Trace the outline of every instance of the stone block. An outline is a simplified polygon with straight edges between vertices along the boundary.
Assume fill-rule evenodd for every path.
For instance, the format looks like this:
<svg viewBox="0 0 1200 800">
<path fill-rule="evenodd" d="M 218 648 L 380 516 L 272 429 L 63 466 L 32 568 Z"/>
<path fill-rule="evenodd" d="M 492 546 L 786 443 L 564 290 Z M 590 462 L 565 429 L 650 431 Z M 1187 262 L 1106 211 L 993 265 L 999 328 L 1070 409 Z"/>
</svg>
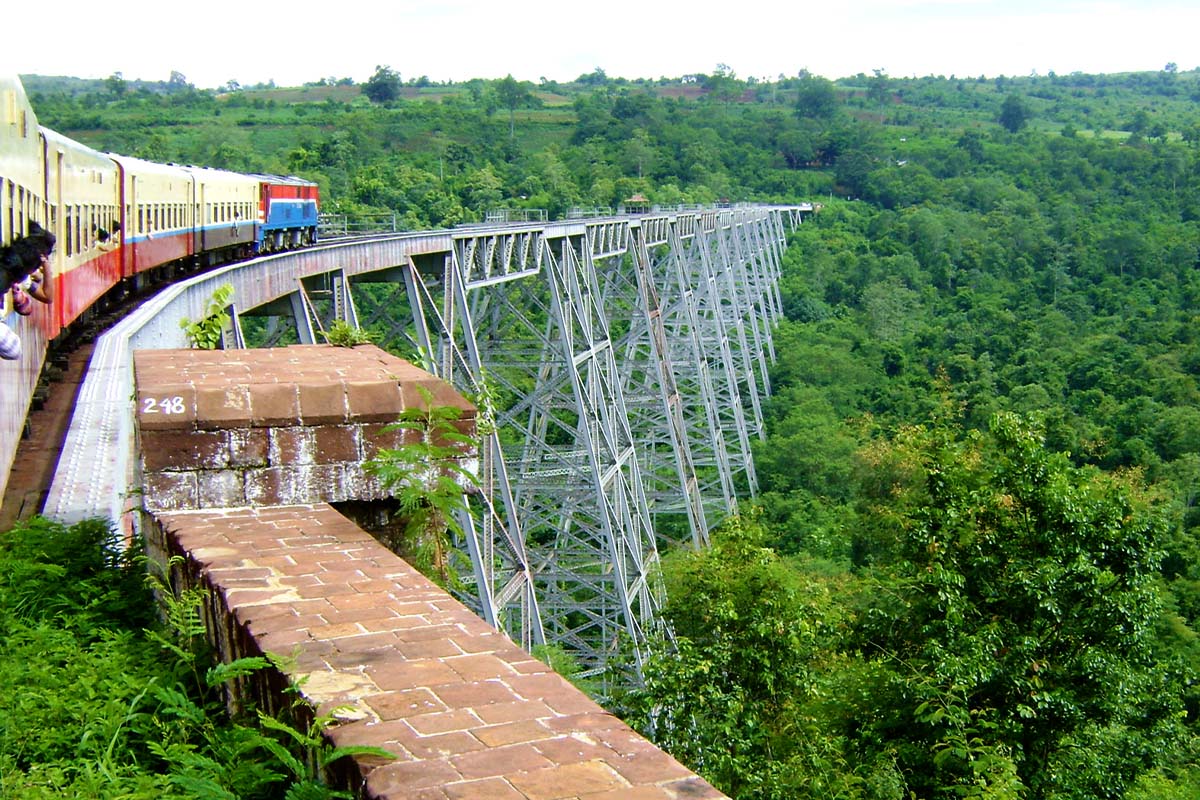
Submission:
<svg viewBox="0 0 1200 800">
<path fill-rule="evenodd" d="M 213 429 L 237 427 L 249 427 L 251 419 L 250 399 L 248 387 L 244 385 L 218 386 L 201 386 L 196 389 L 196 426 L 201 429 Z"/>
<path fill-rule="evenodd" d="M 287 505 L 293 502 L 290 498 L 294 495 L 294 469 L 286 467 L 268 467 L 260 469 L 247 469 L 244 474 L 246 503 L 251 507 Z"/>
<path fill-rule="evenodd" d="M 272 466 L 281 467 L 291 467 L 314 463 L 315 438 L 313 429 L 306 427 L 281 427 L 269 429 L 268 463 Z"/>
<path fill-rule="evenodd" d="M 261 428 L 236 428 L 228 431 L 229 439 L 229 465 L 236 468 L 253 467 L 266 467 L 269 463 L 268 457 L 269 447 L 269 430 Z"/>
<path fill-rule="evenodd" d="M 349 417 L 353 422 L 394 422 L 404 407 L 399 384 L 392 380 L 359 381 L 347 380 L 345 384 Z"/>
<path fill-rule="evenodd" d="M 222 508 L 246 506 L 243 472 L 236 470 L 205 470 L 197 472 L 198 486 L 198 508 Z"/>
<path fill-rule="evenodd" d="M 140 446 L 144 470 L 148 472 L 177 471 L 201 469 L 219 469 L 228 467 L 230 462 L 229 441 L 226 431 L 142 430 Z"/>
<path fill-rule="evenodd" d="M 325 383 L 302 383 L 297 386 L 299 398 L 301 423 L 305 425 L 336 425 L 346 422 L 349 418 L 345 384 L 340 381 L 330 381 Z"/>
<path fill-rule="evenodd" d="M 313 459 L 316 464 L 326 464 L 344 462 L 359 462 L 361 458 L 361 450 L 359 440 L 362 426 L 339 425 L 337 426 L 319 426 L 312 429 L 314 442 Z"/>
<path fill-rule="evenodd" d="M 153 385 L 143 388 L 139 387 L 136 397 L 136 417 L 139 428 L 144 431 L 189 429 L 194 427 L 197 413 L 196 404 L 196 390 L 191 384 L 177 384 Z"/>
<path fill-rule="evenodd" d="M 414 436 L 413 432 L 400 429 L 385 430 L 389 424 L 381 423 L 372 423 L 360 425 L 360 438 L 363 460 L 370 460 L 376 457 L 380 449 L 396 449 Z"/>
<path fill-rule="evenodd" d="M 143 485 L 145 507 L 151 511 L 166 511 L 189 510 L 198 508 L 197 490 L 198 486 L 196 472 L 173 472 L 149 473 L 144 476 Z"/>
<path fill-rule="evenodd" d="M 300 407 L 297 387 L 290 383 L 274 383 L 249 386 L 250 424 L 254 427 L 273 427 L 297 425 L 300 421 Z"/>
</svg>

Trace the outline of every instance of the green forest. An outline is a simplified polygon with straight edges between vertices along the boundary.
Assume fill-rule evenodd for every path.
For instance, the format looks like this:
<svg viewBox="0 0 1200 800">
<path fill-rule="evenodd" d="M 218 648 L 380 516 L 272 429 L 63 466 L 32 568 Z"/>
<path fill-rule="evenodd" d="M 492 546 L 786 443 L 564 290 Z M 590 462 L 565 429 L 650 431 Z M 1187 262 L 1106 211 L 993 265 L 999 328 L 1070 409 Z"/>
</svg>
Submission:
<svg viewBox="0 0 1200 800">
<path fill-rule="evenodd" d="M 664 554 L 672 642 L 659 644 L 642 685 L 610 700 L 614 710 L 733 798 L 1184 800 L 1200 796 L 1200 406 L 1200 73 L 1167 66 L 1144 74 L 898 78 L 880 71 L 832 81 L 806 72 L 769 82 L 743 80 L 729 67 L 673 80 L 612 80 L 600 68 L 569 83 L 480 80 L 445 86 L 380 67 L 366 84 L 326 78 L 303 87 L 195 89 L 180 75 L 161 85 L 23 77 L 40 122 L 93 147 L 158 160 L 308 177 L 321 183 L 323 211 L 358 217 L 395 214 L 406 229 L 432 228 L 479 220 L 497 208 L 539 210 L 555 219 L 576 208 L 616 208 L 637 193 L 657 204 L 818 201 L 822 209 L 789 236 L 782 285 L 786 319 L 777 330 L 767 435 L 755 454 L 762 494 L 715 534 L 711 549 Z"/>
</svg>

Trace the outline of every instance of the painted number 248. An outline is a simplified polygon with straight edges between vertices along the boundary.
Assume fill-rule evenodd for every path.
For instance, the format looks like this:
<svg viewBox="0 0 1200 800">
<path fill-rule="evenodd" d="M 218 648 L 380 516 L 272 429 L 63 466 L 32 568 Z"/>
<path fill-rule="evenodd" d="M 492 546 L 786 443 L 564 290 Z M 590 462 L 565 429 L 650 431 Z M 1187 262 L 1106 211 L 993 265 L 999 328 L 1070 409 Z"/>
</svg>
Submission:
<svg viewBox="0 0 1200 800">
<path fill-rule="evenodd" d="M 166 414 L 181 414 L 185 413 L 184 399 L 180 396 L 173 396 L 160 398 L 148 397 L 143 399 L 143 406 L 142 413 L 147 414 L 163 413 Z"/>
</svg>

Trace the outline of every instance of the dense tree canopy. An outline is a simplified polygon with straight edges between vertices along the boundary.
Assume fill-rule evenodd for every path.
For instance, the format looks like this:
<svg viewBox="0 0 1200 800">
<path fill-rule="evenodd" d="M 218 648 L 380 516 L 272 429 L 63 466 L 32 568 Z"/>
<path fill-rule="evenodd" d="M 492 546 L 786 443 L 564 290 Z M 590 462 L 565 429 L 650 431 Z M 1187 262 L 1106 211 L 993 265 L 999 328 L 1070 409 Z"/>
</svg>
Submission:
<svg viewBox="0 0 1200 800">
<path fill-rule="evenodd" d="M 142 83 L 26 83 L 41 121 L 96 147 L 164 160 L 300 175 L 320 181 L 326 210 L 352 214 L 389 213 L 414 229 L 479 220 L 492 208 L 613 208 L 637 192 L 656 204 L 818 200 L 824 208 L 790 235 L 780 285 L 786 320 L 773 332 L 776 354 L 765 439 L 756 451 L 760 508 L 726 524 L 709 552 L 667 555 L 668 615 L 676 634 L 649 663 L 645 686 L 620 699 L 620 710 L 657 740 L 737 798 L 985 798 L 1182 800 L 1200 793 L 1200 639 L 1200 326 L 1200 73 L 1178 71 L 1099 75 L 896 78 L 880 70 L 832 81 L 805 72 L 771 81 L 745 80 L 722 64 L 712 75 L 634 82 L 596 70 L 567 85 L 475 80 L 462 85 L 402 84 L 380 105 L 329 81 L 300 91 L 242 87 L 221 95 Z"/>
</svg>

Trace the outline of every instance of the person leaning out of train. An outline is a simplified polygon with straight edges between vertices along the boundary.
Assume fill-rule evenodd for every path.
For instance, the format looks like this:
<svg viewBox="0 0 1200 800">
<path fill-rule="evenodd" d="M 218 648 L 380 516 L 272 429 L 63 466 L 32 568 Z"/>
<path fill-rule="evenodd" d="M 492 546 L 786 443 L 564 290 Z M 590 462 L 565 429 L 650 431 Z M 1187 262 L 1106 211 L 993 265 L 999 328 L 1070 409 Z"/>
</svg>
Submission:
<svg viewBox="0 0 1200 800">
<path fill-rule="evenodd" d="M 23 255 L 22 271 L 32 265 L 32 270 L 22 279 L 12 284 L 11 291 L 14 309 L 18 315 L 27 315 L 31 313 L 33 299 L 48 305 L 53 302 L 52 263 L 51 257 L 55 243 L 55 237 L 35 223 L 30 223 L 30 233 L 22 241 L 31 245 Z"/>
<path fill-rule="evenodd" d="M 113 222 L 111 233 L 103 227 L 96 227 L 95 231 L 97 246 L 102 252 L 110 252 L 120 247 L 120 235 L 121 227 L 119 222 Z"/>
<path fill-rule="evenodd" d="M 22 287 L 30 297 L 45 304 L 53 304 L 52 262 L 51 253 L 43 253 L 40 258 L 40 266 L 22 283 Z"/>
<path fill-rule="evenodd" d="M 0 250 L 0 286 L 7 286 L 3 298 L 3 307 L 0 311 L 0 359 L 14 360 L 21 356 L 21 341 L 15 330 L 17 318 L 31 313 L 33 299 L 50 304 L 53 300 L 51 256 L 55 243 L 55 236 L 31 221 L 28 235 L 18 238 Z"/>
</svg>

